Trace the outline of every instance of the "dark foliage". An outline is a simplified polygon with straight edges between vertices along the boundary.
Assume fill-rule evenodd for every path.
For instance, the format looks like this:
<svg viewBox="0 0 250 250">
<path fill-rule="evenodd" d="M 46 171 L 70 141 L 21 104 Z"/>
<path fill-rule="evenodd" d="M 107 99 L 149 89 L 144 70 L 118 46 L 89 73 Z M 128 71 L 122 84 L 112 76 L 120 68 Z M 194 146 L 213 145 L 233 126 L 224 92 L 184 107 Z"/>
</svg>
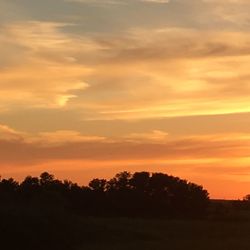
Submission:
<svg viewBox="0 0 250 250">
<path fill-rule="evenodd" d="M 23 182 L 19 183 L 12 179 L 0 179 L 0 249 L 50 250 L 109 249 L 166 249 L 166 245 L 172 249 L 249 249 L 249 243 L 248 237 L 250 216 L 250 195 L 245 196 L 243 200 L 234 201 L 216 200 L 209 200 L 208 193 L 202 187 L 179 178 L 160 173 L 139 172 L 132 174 L 123 171 L 110 180 L 98 179 L 93 179 L 88 186 L 82 187 L 68 180 L 62 181 L 56 179 L 50 173 L 44 173 L 37 177 L 27 176 Z M 227 242 L 227 239 L 233 239 L 236 233 L 235 241 Z M 245 229 L 245 235 L 240 229 L 242 225 Z M 242 246 L 236 247 L 240 242 Z M 212 241 L 212 246 L 208 244 Z"/>
<path fill-rule="evenodd" d="M 208 205 L 208 192 L 200 186 L 186 181 L 179 178 L 160 173 L 139 172 L 132 174 L 128 172 L 123 172 L 118 174 L 113 178 L 109 180 L 99 179 L 93 179 L 87 187 L 81 187 L 76 184 L 66 180 L 62 181 L 55 179 L 53 175 L 45 172 L 41 174 L 39 178 L 29 176 L 20 184 L 12 179 L 4 179 L 0 181 L 0 201 L 2 206 L 8 206 L 41 209 L 55 209 L 71 211 L 81 215 L 102 216 L 146 216 L 157 217 L 162 216 L 171 218 L 174 217 L 195 217 L 204 215 Z"/>
<path fill-rule="evenodd" d="M 131 174 L 127 172 L 123 172 L 118 174 L 113 178 L 109 180 L 99 179 L 93 179 L 87 187 L 82 187 L 68 180 L 62 181 L 55 179 L 54 176 L 48 173 L 42 173 L 39 178 L 28 176 L 23 182 L 19 183 L 12 179 L 0 179 L 0 244 L 3 249 L 24 249 L 29 250 L 58 249 L 79 249 L 78 246 L 94 243 L 96 237 L 102 238 L 98 232 L 99 228 L 94 225 L 87 223 L 89 217 L 128 217 L 133 218 L 137 217 L 174 218 L 197 218 L 205 215 L 208 206 L 209 200 L 207 191 L 200 186 L 175 177 L 160 173 L 151 174 L 146 172 L 142 172 Z M 100 230 L 105 233 L 105 227 Z"/>
</svg>

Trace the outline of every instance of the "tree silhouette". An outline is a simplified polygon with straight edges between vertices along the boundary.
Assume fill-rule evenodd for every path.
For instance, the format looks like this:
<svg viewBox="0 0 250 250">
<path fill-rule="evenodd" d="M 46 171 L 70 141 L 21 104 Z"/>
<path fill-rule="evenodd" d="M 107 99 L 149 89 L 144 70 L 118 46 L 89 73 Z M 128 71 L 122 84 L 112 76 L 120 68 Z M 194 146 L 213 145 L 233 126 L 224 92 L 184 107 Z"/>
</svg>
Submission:
<svg viewBox="0 0 250 250">
<path fill-rule="evenodd" d="M 51 174 L 47 172 L 42 173 L 39 178 L 30 176 L 27 176 L 21 184 L 12 179 L 4 179 L 0 181 L 0 197 L 2 202 L 15 204 L 17 208 L 21 203 L 22 206 L 39 207 L 42 209 L 54 211 L 65 210 L 84 215 L 99 215 L 126 216 L 181 217 L 200 216 L 204 215 L 208 206 L 209 201 L 208 192 L 200 186 L 182 179 L 161 173 L 137 172 L 133 174 L 126 171 L 114 175 L 116 176 L 108 180 L 96 178 L 90 181 L 88 186 L 81 187 L 77 184 L 67 180 L 63 181 L 57 179 Z"/>
<path fill-rule="evenodd" d="M 94 180 L 90 181 L 89 186 L 93 191 L 100 192 L 105 192 L 107 183 L 108 182 L 104 179 L 92 179 Z"/>
<path fill-rule="evenodd" d="M 46 172 L 45 172 L 41 174 L 40 177 L 40 181 L 41 185 L 46 185 L 51 184 L 54 180 L 54 176 Z"/>
</svg>

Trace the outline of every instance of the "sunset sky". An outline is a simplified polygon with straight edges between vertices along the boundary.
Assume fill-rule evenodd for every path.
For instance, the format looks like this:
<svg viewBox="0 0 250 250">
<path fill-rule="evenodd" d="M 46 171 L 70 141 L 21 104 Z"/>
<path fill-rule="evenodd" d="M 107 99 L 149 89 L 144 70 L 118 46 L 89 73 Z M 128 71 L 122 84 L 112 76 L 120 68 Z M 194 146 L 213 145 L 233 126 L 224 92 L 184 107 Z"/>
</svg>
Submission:
<svg viewBox="0 0 250 250">
<path fill-rule="evenodd" d="M 108 178 L 123 170 L 136 171 L 165 172 L 203 185 L 209 191 L 211 198 L 241 198 L 250 192 L 250 23 L 249 18 L 250 0 L 0 0 L 0 172 L 3 178 L 14 177 L 20 180 L 27 175 L 37 175 L 46 170 L 63 179 L 67 178 L 85 185 L 92 177 Z"/>
</svg>

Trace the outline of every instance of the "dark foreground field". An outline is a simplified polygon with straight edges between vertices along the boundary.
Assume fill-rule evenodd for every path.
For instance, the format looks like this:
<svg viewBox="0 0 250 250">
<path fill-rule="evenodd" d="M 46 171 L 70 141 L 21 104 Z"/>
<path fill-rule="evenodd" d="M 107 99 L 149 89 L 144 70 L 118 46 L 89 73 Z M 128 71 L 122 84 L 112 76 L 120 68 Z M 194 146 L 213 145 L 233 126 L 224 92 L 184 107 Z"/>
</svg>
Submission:
<svg viewBox="0 0 250 250">
<path fill-rule="evenodd" d="M 196 250 L 241 250 L 250 249 L 250 221 L 232 220 L 223 221 L 207 220 L 176 220 L 117 218 L 86 218 L 65 216 L 63 213 L 49 214 L 45 215 L 44 210 L 42 216 L 37 214 L 30 215 L 25 213 L 20 216 L 20 210 L 17 217 L 14 212 L 12 215 L 5 216 L 1 213 L 0 235 L 1 239 L 1 249 L 50 250 L 106 250 L 165 250 L 169 249 L 174 250 Z"/>
<path fill-rule="evenodd" d="M 167 250 L 165 249 L 178 250 L 188 249 L 193 250 L 210 250 L 214 249 L 223 250 L 250 249 L 250 223 L 242 222 L 228 222 L 196 221 L 171 221 L 149 220 L 109 219 L 104 219 L 100 220 L 93 220 L 99 228 L 99 234 L 94 241 L 79 249 L 90 249 L 129 250 L 127 249 L 134 250 L 138 249 L 147 250 Z"/>
<path fill-rule="evenodd" d="M 230 201 L 210 200 L 207 191 L 200 186 L 175 177 L 160 173 L 151 173 L 144 172 L 131 174 L 127 172 L 120 173 L 110 180 L 93 179 L 87 187 L 81 187 L 69 181 L 62 181 L 55 179 L 53 175 L 45 172 L 39 177 L 27 177 L 21 184 L 11 179 L 0 181 L 0 249 L 17 250 L 120 250 L 202 250 L 250 250 L 250 197 L 240 201 Z"/>
</svg>

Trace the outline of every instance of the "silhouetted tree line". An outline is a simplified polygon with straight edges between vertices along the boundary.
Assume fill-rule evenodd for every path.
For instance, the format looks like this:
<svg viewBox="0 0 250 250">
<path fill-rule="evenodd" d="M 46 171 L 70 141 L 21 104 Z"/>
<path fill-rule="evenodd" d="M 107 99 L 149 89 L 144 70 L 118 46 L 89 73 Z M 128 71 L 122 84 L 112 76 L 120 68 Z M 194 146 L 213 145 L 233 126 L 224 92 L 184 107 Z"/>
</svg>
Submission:
<svg viewBox="0 0 250 250">
<path fill-rule="evenodd" d="M 101 179 L 93 179 L 88 186 L 81 187 L 77 184 L 67 180 L 62 181 L 54 178 L 54 176 L 46 172 L 41 174 L 39 178 L 30 176 L 26 177 L 24 181 L 19 183 L 13 179 L 0 179 L 0 195 L 1 209 L 5 208 L 9 210 L 23 209 L 27 211 L 38 210 L 53 210 L 57 212 L 64 211 L 69 211 L 75 214 L 90 216 L 146 216 L 157 217 L 161 216 L 170 218 L 177 217 L 193 217 L 202 216 L 206 213 L 209 203 L 209 197 L 208 192 L 198 185 L 186 181 L 176 177 L 161 173 L 138 172 L 133 174 L 126 172 L 119 173 L 113 178 L 109 180 Z"/>
<path fill-rule="evenodd" d="M 20 184 L 13 179 L 0 179 L 0 249 L 55 250 L 102 249 L 102 243 L 107 243 L 113 246 L 113 241 L 122 242 L 128 237 L 133 240 L 139 238 L 148 239 L 149 234 L 138 234 L 137 230 L 142 230 L 135 220 L 134 224 L 137 228 L 132 232 L 124 230 L 119 223 L 120 219 L 116 220 L 110 217 L 129 217 L 128 222 L 131 222 L 130 218 L 136 217 L 181 219 L 204 218 L 204 223 L 208 220 L 250 220 L 250 194 L 242 200 L 235 201 L 217 200 L 209 200 L 208 192 L 198 185 L 176 177 L 161 173 L 138 172 L 133 174 L 122 172 L 109 180 L 101 179 L 93 179 L 88 186 L 82 186 L 67 180 L 62 181 L 54 178 L 51 174 L 45 172 L 38 177 L 27 176 Z M 104 219 L 100 217 L 108 217 Z"/>
</svg>

